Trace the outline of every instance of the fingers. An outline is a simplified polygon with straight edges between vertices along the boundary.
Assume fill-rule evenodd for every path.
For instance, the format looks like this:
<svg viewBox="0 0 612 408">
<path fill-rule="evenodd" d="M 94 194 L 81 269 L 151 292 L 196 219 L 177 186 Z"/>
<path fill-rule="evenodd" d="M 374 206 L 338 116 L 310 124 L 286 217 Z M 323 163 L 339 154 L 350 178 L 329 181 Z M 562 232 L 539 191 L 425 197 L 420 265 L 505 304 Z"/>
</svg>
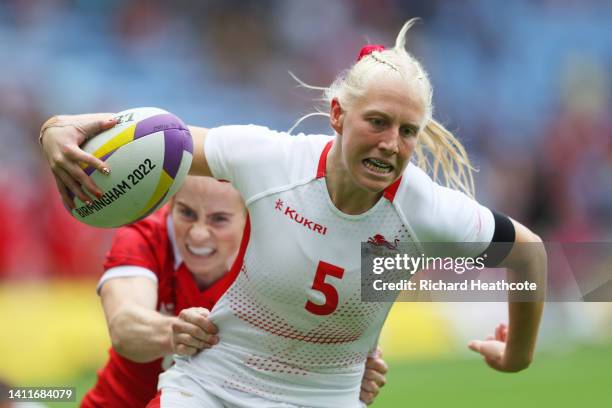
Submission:
<svg viewBox="0 0 612 408">
<path fill-rule="evenodd" d="M 54 174 L 54 176 L 57 188 L 60 194 L 65 207 L 70 210 L 74 209 L 75 207 L 74 201 L 67 191 L 69 191 L 65 184 Z"/>
<path fill-rule="evenodd" d="M 172 327 L 172 342 L 175 353 L 183 355 L 193 355 L 202 349 L 211 347 L 219 342 L 219 338 L 215 335 L 218 331 L 217 327 L 212 323 L 208 319 L 209 310 L 202 308 L 189 308 L 181 311 L 177 321 L 173 322 Z"/>
<path fill-rule="evenodd" d="M 73 193 L 78 198 L 83 202 L 90 205 L 93 199 L 87 195 L 82 189 L 80 185 L 74 180 L 75 179 L 62 168 L 56 168 L 54 171 L 55 176 L 60 180 L 63 185 Z M 67 193 L 67 201 L 66 201 L 69 205 L 72 204 L 72 208 L 74 208 L 74 201 L 70 199 Z M 60 195 L 62 192 L 60 189 Z M 61 196 L 64 198 L 64 195 Z"/>
<path fill-rule="evenodd" d="M 382 374 L 386 374 L 388 370 L 388 366 L 387 364 L 383 359 L 379 358 L 368 358 L 366 361 L 366 371 L 369 370 L 374 370 Z"/>
<path fill-rule="evenodd" d="M 191 356 L 203 349 L 210 348 L 213 344 L 208 341 L 206 333 L 198 333 L 195 337 L 190 329 L 194 326 L 184 322 L 180 322 L 178 323 L 173 323 L 172 328 L 172 343 L 173 351 L 177 354 Z M 196 328 L 196 329 L 200 330 L 202 329 Z"/>
<path fill-rule="evenodd" d="M 91 167 L 95 168 L 102 173 L 106 175 L 110 174 L 110 169 L 103 161 L 92 155 L 85 152 L 80 149 L 76 149 L 66 154 L 67 156 L 76 161 L 84 163 Z"/>
<path fill-rule="evenodd" d="M 102 196 L 102 191 L 84 171 L 77 163 L 87 158 L 86 162 L 89 163 L 95 160 L 95 164 L 103 163 L 98 159 L 89 155 L 78 148 L 78 145 L 61 147 L 63 152 L 57 155 L 52 164 L 52 169 L 57 178 L 83 202 L 91 202 L 93 198 Z M 87 196 L 83 191 L 83 187 L 91 193 L 91 197 Z"/>
<path fill-rule="evenodd" d="M 211 346 L 209 343 L 194 336 L 186 332 L 180 332 L 176 333 L 173 333 L 173 338 L 176 346 L 180 344 L 198 349 L 199 350 L 206 348 L 210 348 Z"/>
<path fill-rule="evenodd" d="M 487 360 L 496 361 L 499 365 L 503 359 L 506 344 L 503 342 L 495 340 L 486 340 L 484 341 L 474 340 L 467 344 L 471 350 L 479 353 Z"/>
<path fill-rule="evenodd" d="M 376 396 L 375 394 L 361 389 L 360 394 L 360 400 L 366 404 L 367 405 L 371 405 L 374 400 Z"/>
<path fill-rule="evenodd" d="M 193 339 L 193 341 L 179 341 L 177 342 L 200 348 L 211 346 L 218 343 L 218 337 L 205 331 L 200 327 L 190 323 L 178 320 L 180 321 L 174 323 L 172 328 L 174 337 L 180 340 L 187 338 Z"/>
<path fill-rule="evenodd" d="M 64 170 L 79 184 L 81 188 L 85 187 L 87 191 L 91 193 L 93 197 L 101 198 L 102 194 L 102 191 L 94 182 L 91 177 L 90 178 L 76 162 L 70 162 L 65 165 Z"/>
<path fill-rule="evenodd" d="M 503 323 L 501 323 L 496 327 L 495 334 L 495 338 L 500 341 L 506 342 L 507 340 L 507 336 L 508 330 L 507 326 Z"/>
<path fill-rule="evenodd" d="M 113 118 L 106 118 L 102 119 L 85 122 L 77 122 L 74 127 L 83 135 L 84 135 L 86 139 L 104 130 L 110 129 L 117 124 L 117 119 Z"/>
<path fill-rule="evenodd" d="M 469 349 L 478 353 L 480 353 L 481 348 L 482 344 L 482 341 L 476 340 L 472 340 L 467 345 Z"/>
<path fill-rule="evenodd" d="M 368 405 L 372 403 L 379 393 L 381 388 L 373 381 L 367 380 L 363 380 L 360 391 L 360 400 L 361 400 Z"/>
<path fill-rule="evenodd" d="M 364 381 L 374 382 L 377 386 L 381 388 L 382 387 L 386 384 L 386 379 L 385 375 L 377 371 L 373 370 L 366 370 L 363 377 Z"/>
<path fill-rule="evenodd" d="M 217 327 L 208 319 L 209 311 L 204 308 L 188 308 L 190 309 L 185 309 L 180 312 L 179 317 L 182 320 L 200 327 L 202 329 L 207 333 L 212 334 L 216 334 L 218 331 Z"/>
<path fill-rule="evenodd" d="M 177 344 L 174 350 L 175 355 L 176 354 L 186 356 L 192 356 L 198 353 L 199 349 L 181 344 Z"/>
<path fill-rule="evenodd" d="M 369 355 L 372 356 L 367 358 L 365 366 L 366 367 L 362 381 L 360 395 L 360 399 L 369 406 L 374 400 L 380 391 L 380 390 L 386 383 L 386 379 L 385 375 L 388 370 L 388 367 L 385 361 L 381 358 L 382 354 L 381 350 L 378 347 Z"/>
</svg>

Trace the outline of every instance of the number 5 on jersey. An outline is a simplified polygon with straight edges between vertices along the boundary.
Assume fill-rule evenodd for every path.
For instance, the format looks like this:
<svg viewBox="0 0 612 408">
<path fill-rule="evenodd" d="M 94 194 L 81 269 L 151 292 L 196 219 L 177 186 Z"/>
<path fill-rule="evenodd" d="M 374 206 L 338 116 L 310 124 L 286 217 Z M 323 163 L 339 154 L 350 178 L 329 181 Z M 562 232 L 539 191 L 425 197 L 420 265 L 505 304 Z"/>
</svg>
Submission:
<svg viewBox="0 0 612 408">
<path fill-rule="evenodd" d="M 308 300 L 305 305 L 305 309 L 314 314 L 319 315 L 328 315 L 334 312 L 337 307 L 339 299 L 338 293 L 336 289 L 332 284 L 325 282 L 326 276 L 329 275 L 336 278 L 341 279 L 344 273 L 344 269 L 334 265 L 321 261 L 320 261 L 318 265 L 313 283 L 311 288 L 323 293 L 325 296 L 325 303 L 321 305 L 312 302 Z"/>
</svg>

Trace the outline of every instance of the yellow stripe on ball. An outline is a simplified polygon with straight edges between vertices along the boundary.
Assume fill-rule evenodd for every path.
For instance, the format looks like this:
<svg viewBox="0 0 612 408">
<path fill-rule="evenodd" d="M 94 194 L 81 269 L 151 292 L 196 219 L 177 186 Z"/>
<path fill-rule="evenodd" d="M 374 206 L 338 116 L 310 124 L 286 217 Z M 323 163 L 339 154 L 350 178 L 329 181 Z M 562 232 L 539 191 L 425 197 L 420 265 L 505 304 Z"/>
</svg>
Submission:
<svg viewBox="0 0 612 408">
<path fill-rule="evenodd" d="M 116 150 L 122 146 L 134 140 L 136 125 L 132 125 L 119 133 L 96 150 L 91 154 L 97 158 L 100 158 Z M 88 165 L 84 163 L 80 163 L 82 168 L 86 168 Z"/>
<path fill-rule="evenodd" d="M 142 217 L 144 215 L 151 210 L 152 206 L 158 203 L 161 199 L 167 192 L 172 184 L 174 180 L 165 170 L 162 170 L 159 181 L 155 190 L 153 194 L 149 200 L 143 208 L 143 210 L 139 213 L 138 218 Z"/>
</svg>

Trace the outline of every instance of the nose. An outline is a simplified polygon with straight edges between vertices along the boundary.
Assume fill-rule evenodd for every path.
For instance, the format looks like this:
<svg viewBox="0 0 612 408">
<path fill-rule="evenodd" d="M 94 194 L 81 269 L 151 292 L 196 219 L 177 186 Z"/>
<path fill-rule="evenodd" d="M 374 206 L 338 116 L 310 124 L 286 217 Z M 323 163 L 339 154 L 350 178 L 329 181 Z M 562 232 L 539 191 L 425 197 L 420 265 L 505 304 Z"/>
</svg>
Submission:
<svg viewBox="0 0 612 408">
<path fill-rule="evenodd" d="M 192 226 L 189 231 L 189 235 L 193 244 L 202 243 L 210 238 L 211 234 L 209 229 L 207 225 L 198 223 Z"/>
<path fill-rule="evenodd" d="M 383 134 L 379 142 L 378 146 L 380 150 L 389 155 L 396 154 L 399 152 L 399 140 L 400 136 L 399 133 L 399 129 L 392 128 Z"/>
</svg>

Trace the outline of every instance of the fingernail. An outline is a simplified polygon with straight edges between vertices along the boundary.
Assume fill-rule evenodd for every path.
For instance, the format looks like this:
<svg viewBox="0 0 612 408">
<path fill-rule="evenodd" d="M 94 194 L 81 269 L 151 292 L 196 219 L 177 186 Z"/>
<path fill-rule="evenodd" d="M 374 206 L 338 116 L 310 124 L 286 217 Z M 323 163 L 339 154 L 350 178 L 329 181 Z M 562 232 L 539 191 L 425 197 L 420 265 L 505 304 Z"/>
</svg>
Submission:
<svg viewBox="0 0 612 408">
<path fill-rule="evenodd" d="M 93 203 L 91 201 L 87 200 L 85 202 L 88 207 L 92 207 L 93 205 Z"/>
<path fill-rule="evenodd" d="M 98 199 L 102 198 L 103 193 L 101 192 L 96 192 L 96 196 Z"/>
<path fill-rule="evenodd" d="M 102 173 L 106 175 L 109 175 L 111 172 L 110 168 L 105 167 L 103 168 L 102 169 Z"/>
</svg>

